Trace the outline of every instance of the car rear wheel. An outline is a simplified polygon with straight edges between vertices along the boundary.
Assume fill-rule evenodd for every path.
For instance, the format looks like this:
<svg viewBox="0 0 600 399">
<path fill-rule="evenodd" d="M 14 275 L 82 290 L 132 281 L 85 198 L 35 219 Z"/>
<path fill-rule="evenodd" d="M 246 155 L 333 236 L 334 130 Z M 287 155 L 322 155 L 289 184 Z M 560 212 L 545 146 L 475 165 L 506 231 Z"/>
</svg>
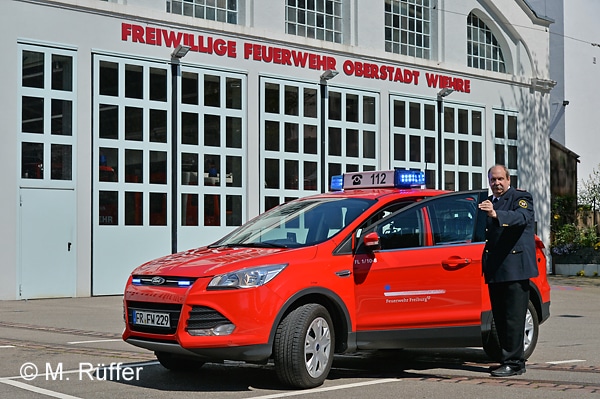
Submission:
<svg viewBox="0 0 600 399">
<path fill-rule="evenodd" d="M 539 332 L 539 322 L 535 308 L 532 302 L 529 301 L 525 320 L 524 343 L 524 359 L 528 359 L 532 354 L 535 349 L 537 343 Z M 491 330 L 483 340 L 483 347 L 486 354 L 492 359 L 496 361 L 501 361 L 501 349 L 495 324 L 492 320 Z"/>
<path fill-rule="evenodd" d="M 281 382 L 292 387 L 304 389 L 319 386 L 324 382 L 332 366 L 334 350 L 334 333 L 332 320 L 328 312 L 323 306 L 316 304 L 307 304 L 294 310 L 285 317 L 278 327 L 274 342 L 274 357 L 276 373 Z"/>
<path fill-rule="evenodd" d="M 173 371 L 187 371 L 197 369 L 203 366 L 204 362 L 191 358 L 179 356 L 166 352 L 155 352 L 155 355 L 160 364 L 167 369 Z"/>
</svg>

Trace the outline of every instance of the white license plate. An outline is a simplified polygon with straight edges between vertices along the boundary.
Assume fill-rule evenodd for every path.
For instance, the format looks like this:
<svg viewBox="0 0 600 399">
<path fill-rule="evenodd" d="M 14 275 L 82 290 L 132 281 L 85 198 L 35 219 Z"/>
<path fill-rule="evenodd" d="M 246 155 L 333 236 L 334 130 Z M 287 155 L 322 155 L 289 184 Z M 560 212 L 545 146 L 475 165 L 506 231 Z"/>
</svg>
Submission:
<svg viewBox="0 0 600 399">
<path fill-rule="evenodd" d="M 166 313 L 149 312 L 145 311 L 133 310 L 132 316 L 133 318 L 133 324 L 138 325 L 150 326 L 161 327 L 170 327 L 170 314 Z"/>
</svg>

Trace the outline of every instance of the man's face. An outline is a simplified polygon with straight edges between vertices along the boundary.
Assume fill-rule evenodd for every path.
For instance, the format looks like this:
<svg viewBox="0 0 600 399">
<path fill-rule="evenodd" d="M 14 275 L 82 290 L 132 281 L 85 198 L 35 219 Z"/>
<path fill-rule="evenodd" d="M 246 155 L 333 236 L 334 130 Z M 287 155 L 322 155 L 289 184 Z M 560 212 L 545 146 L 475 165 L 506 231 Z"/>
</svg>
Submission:
<svg viewBox="0 0 600 399">
<path fill-rule="evenodd" d="M 495 167 L 491 169 L 489 176 L 489 184 L 494 196 L 498 197 L 505 193 L 508 188 L 510 184 L 510 177 L 507 177 L 504 169 L 500 167 Z"/>
</svg>

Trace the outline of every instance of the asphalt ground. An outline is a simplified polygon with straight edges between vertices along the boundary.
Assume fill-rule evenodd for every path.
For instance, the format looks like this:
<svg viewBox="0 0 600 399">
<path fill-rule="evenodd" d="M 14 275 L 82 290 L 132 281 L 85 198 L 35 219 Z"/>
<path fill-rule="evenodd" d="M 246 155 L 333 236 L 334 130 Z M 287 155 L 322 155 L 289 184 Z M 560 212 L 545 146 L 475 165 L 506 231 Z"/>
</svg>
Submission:
<svg viewBox="0 0 600 399">
<path fill-rule="evenodd" d="M 22 399 L 51 397 L 63 399 L 130 398 L 209 398 L 269 398 L 305 395 L 323 398 L 384 397 L 496 397 L 505 396 L 529 398 L 600 397 L 600 347 L 597 343 L 600 320 L 597 309 L 600 305 L 600 277 L 548 276 L 552 289 L 551 318 L 542 326 L 537 348 L 529 362 L 527 374 L 509 379 L 490 379 L 487 369 L 492 364 L 478 348 L 439 350 L 408 350 L 397 352 L 356 354 L 337 357 L 328 379 L 322 387 L 306 391 L 290 391 L 279 384 L 270 366 L 243 365 L 233 362 L 205 365 L 199 374 L 178 375 L 167 371 L 158 364 L 151 352 L 123 343 L 120 336 L 123 329 L 122 296 L 50 299 L 22 301 L 0 301 L 0 398 Z"/>
</svg>

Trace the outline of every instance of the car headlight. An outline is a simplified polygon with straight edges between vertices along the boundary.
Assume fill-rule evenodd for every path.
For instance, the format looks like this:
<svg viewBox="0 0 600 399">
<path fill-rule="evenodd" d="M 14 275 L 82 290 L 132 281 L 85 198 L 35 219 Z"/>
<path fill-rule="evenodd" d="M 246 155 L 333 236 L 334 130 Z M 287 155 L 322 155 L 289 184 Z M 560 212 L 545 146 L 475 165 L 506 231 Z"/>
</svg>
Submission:
<svg viewBox="0 0 600 399">
<path fill-rule="evenodd" d="M 288 264 L 277 264 L 245 269 L 240 270 L 220 275 L 215 276 L 208 285 L 208 288 L 216 289 L 231 288 L 248 288 L 257 287 L 266 284 L 280 273 Z"/>
</svg>

